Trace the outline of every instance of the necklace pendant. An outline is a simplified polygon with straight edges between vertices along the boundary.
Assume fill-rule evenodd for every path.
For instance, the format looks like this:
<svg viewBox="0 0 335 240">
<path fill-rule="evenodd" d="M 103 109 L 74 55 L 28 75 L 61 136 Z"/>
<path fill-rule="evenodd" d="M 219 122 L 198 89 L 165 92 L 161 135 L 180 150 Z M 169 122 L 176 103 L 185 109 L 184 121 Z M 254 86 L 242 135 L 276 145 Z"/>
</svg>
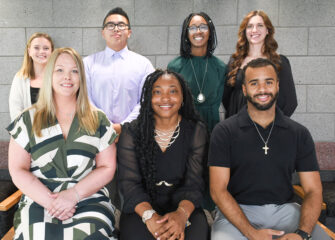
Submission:
<svg viewBox="0 0 335 240">
<path fill-rule="evenodd" d="M 265 145 L 262 149 L 264 150 L 264 154 L 267 155 L 268 153 L 269 148 L 270 149 L 267 145 L 266 143 Z"/>
<path fill-rule="evenodd" d="M 206 102 L 205 101 L 205 95 L 200 92 L 197 97 L 197 101 L 200 103 Z"/>
</svg>

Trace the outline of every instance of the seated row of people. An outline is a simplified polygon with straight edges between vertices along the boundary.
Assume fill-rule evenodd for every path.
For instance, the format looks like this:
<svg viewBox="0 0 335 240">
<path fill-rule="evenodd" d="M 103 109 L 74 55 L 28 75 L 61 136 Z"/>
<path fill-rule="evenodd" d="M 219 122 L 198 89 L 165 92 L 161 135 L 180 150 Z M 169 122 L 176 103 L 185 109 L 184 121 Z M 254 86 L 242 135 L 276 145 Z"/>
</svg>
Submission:
<svg viewBox="0 0 335 240">
<path fill-rule="evenodd" d="M 272 26 L 259 10 L 250 13 L 242 28 L 242 34 L 249 49 L 245 53 L 237 52 L 232 59 L 232 82 L 242 81 L 240 91 L 246 100 L 238 114 L 218 124 L 218 110 L 223 92 L 226 70 L 225 64 L 213 56 L 216 43 L 215 29 L 211 19 L 205 13 L 191 14 L 183 23 L 181 56 L 168 65 L 170 70 L 154 70 L 149 61 L 144 61 L 144 65 L 136 66 L 139 59 L 146 59 L 127 49 L 127 39 L 131 33 L 129 19 L 122 9 L 118 8 L 110 11 L 105 18 L 102 32 L 107 44 L 105 51 L 87 57 L 83 63 L 78 53 L 70 48 L 58 48 L 51 54 L 53 47 L 52 40 L 48 48 L 43 36 L 32 38 L 26 52 L 34 73 L 27 85 L 31 92 L 32 83 L 43 75 L 43 81 L 36 104 L 17 116 L 7 129 L 11 135 L 9 154 L 9 167 L 14 183 L 24 192 L 14 219 L 15 239 L 118 239 L 118 234 L 115 228 L 114 207 L 104 186 L 112 180 L 116 167 L 116 150 L 118 161 L 117 181 L 123 198 L 122 214 L 120 220 L 120 239 L 209 239 L 209 228 L 202 206 L 205 189 L 209 187 L 207 177 L 209 164 L 211 193 L 217 208 L 211 235 L 211 239 L 270 239 L 274 236 L 283 239 L 319 239 L 328 239 L 324 232 L 315 225 L 320 211 L 322 201 L 320 180 L 313 141 L 307 129 L 287 117 L 276 107 L 276 103 L 285 111 L 285 106 L 290 105 L 287 115 L 292 114 L 296 105 L 295 90 L 289 87 L 293 98 L 293 102 L 285 102 L 281 107 L 278 92 L 283 80 L 293 82 L 288 60 L 275 52 Z M 303 187 L 309 196 L 300 207 L 291 203 L 292 196 L 291 173 L 298 171 Z M 290 77 L 282 80 L 283 68 Z M 269 39 L 272 44 L 270 50 L 265 50 Z M 256 51 L 264 51 L 261 56 L 256 56 Z M 44 53 L 39 53 L 35 46 L 43 49 Z M 36 50 L 32 57 L 31 46 Z M 116 147 L 115 143 L 120 133 L 120 138 Z M 130 69 L 132 74 L 127 76 Z M 207 162 L 208 145 L 209 157 Z"/>
<path fill-rule="evenodd" d="M 48 238 L 81 239 L 117 239 L 115 228 L 114 208 L 104 187 L 113 177 L 116 166 L 116 152 L 115 141 L 117 134 L 104 113 L 90 104 L 88 99 L 83 64 L 79 56 L 73 49 L 63 48 L 54 51 L 47 65 L 43 85 L 37 102 L 12 122 L 8 128 L 11 138 L 9 150 L 9 169 L 14 182 L 23 193 L 18 210 L 15 214 L 15 239 L 43 239 Z M 310 239 L 310 234 L 316 239 L 328 239 L 326 234 L 315 224 L 320 213 L 322 200 L 322 190 L 313 141 L 307 129 L 285 116 L 276 105 L 279 88 L 279 81 L 275 65 L 265 58 L 250 61 L 243 70 L 244 77 L 243 90 L 248 102 L 239 113 L 217 125 L 213 131 L 209 148 L 210 186 L 213 198 L 217 206 L 215 220 L 212 228 L 211 239 L 270 239 L 274 236 L 279 236 L 283 239 Z M 141 97 L 140 114 L 135 121 L 125 124 L 118 143 L 118 181 L 124 201 L 120 222 L 120 239 L 203 239 L 208 239 L 208 224 L 201 206 L 205 183 L 204 174 L 207 162 L 208 136 L 205 124 L 196 113 L 191 93 L 180 74 L 170 71 L 157 70 L 146 78 Z M 303 203 L 302 208 L 291 202 L 292 197 L 291 174 L 298 171 L 304 189 L 309 197 Z"/>
</svg>

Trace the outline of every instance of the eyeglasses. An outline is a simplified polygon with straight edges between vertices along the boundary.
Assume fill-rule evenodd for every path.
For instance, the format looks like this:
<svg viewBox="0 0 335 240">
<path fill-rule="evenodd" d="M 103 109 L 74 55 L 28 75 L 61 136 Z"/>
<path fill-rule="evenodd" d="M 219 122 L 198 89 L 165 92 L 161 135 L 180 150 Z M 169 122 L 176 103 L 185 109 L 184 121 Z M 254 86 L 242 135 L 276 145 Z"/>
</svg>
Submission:
<svg viewBox="0 0 335 240">
<path fill-rule="evenodd" d="M 129 24 L 125 24 L 124 22 L 115 23 L 111 22 L 106 22 L 108 23 L 104 24 L 104 30 L 105 28 L 110 31 L 114 30 L 117 25 L 117 28 L 121 31 L 125 30 L 128 26 L 129 28 Z"/>
<path fill-rule="evenodd" d="M 193 25 L 189 27 L 188 26 L 188 31 L 191 35 L 192 34 L 196 33 L 199 28 L 200 33 L 201 32 L 203 32 L 203 33 L 208 31 L 209 29 L 208 25 L 206 24 L 200 24 L 199 26 Z"/>
</svg>

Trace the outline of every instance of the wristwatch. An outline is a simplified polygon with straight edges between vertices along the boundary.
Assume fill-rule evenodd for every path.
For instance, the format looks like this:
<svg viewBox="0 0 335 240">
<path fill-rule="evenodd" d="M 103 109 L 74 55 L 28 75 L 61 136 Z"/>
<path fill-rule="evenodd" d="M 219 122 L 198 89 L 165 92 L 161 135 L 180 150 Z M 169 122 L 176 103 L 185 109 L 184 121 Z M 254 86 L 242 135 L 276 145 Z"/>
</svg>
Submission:
<svg viewBox="0 0 335 240">
<path fill-rule="evenodd" d="M 143 212 L 142 219 L 143 223 L 145 224 L 147 220 L 151 219 L 154 213 L 156 213 L 156 211 L 152 209 L 148 210 L 147 210 Z"/>
<path fill-rule="evenodd" d="M 300 229 L 298 229 L 294 232 L 303 238 L 303 240 L 312 240 L 312 236 L 310 235 L 306 232 Z"/>
</svg>

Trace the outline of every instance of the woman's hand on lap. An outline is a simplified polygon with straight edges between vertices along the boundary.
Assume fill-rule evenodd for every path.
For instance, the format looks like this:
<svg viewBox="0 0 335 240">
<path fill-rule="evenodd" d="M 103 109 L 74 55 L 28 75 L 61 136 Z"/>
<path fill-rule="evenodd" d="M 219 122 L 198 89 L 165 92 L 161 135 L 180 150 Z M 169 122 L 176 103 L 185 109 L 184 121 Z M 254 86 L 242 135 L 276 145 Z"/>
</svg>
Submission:
<svg viewBox="0 0 335 240">
<path fill-rule="evenodd" d="M 156 238 L 155 234 L 156 232 L 163 224 L 159 223 L 156 223 L 163 217 L 161 216 L 156 213 L 154 213 L 151 219 L 147 220 L 145 223 L 150 233 Z"/>
<path fill-rule="evenodd" d="M 64 218 L 67 216 L 66 220 L 70 216 L 72 217 L 75 211 L 75 208 L 77 203 L 76 194 L 74 189 L 70 188 L 70 189 L 65 190 L 58 193 L 53 193 L 52 192 L 51 197 L 55 198 L 51 204 L 51 206 L 49 210 L 48 208 L 48 212 L 50 215 L 60 219 L 61 220 L 65 220 Z"/>
<path fill-rule="evenodd" d="M 76 212 L 76 208 L 71 209 L 70 211 L 66 212 L 65 211 L 60 215 L 57 217 L 59 220 L 63 221 L 68 219 L 72 217 L 73 217 L 74 213 Z"/>
<path fill-rule="evenodd" d="M 187 220 L 184 213 L 180 210 L 175 211 L 164 215 L 162 219 L 157 222 L 157 223 L 162 224 L 164 225 L 156 231 L 156 236 L 155 234 L 156 239 L 163 240 L 168 239 L 166 240 L 174 239 L 172 240 L 179 239 L 184 239 L 184 233 Z"/>
</svg>

